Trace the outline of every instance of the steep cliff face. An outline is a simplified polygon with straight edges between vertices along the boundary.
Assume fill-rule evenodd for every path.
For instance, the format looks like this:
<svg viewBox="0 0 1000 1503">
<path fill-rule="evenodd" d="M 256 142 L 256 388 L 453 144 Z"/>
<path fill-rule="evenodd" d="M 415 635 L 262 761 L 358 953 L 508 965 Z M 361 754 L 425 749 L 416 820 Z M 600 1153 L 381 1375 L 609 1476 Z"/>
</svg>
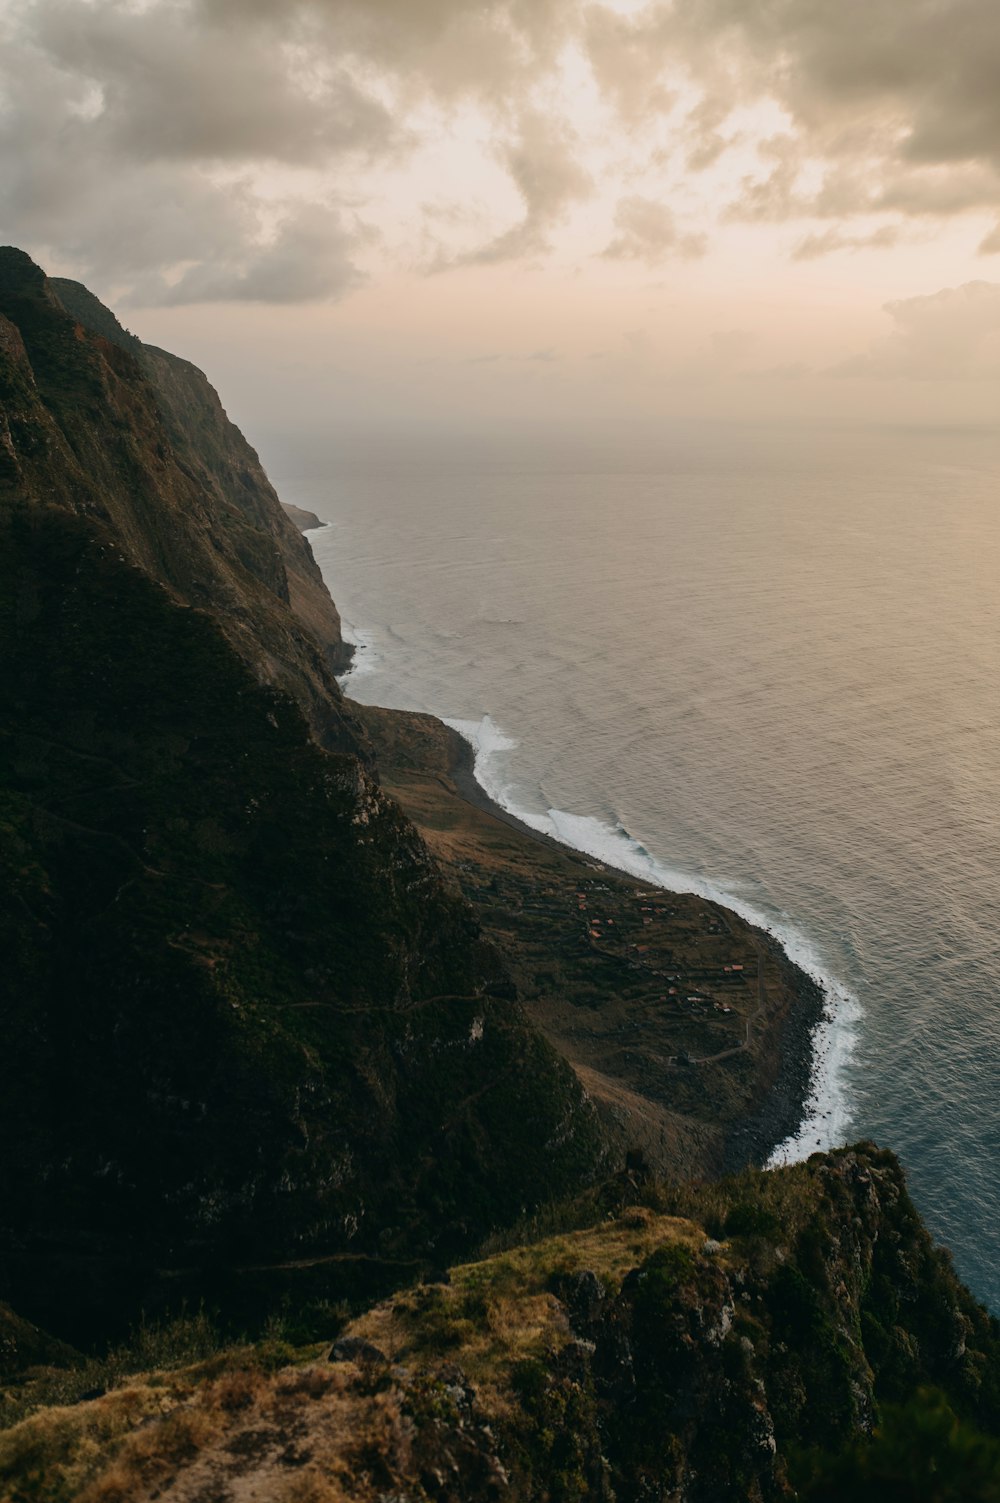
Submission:
<svg viewBox="0 0 1000 1503">
<path fill-rule="evenodd" d="M 0 1293 L 24 1314 L 77 1334 L 172 1287 L 197 1297 L 212 1266 L 220 1289 L 236 1286 L 235 1266 L 287 1283 L 301 1260 L 326 1260 L 319 1297 L 337 1297 L 356 1275 L 374 1286 L 399 1279 L 401 1260 L 439 1257 L 592 1172 L 601 1152 L 596 1127 L 573 1076 L 525 1022 L 496 953 L 482 941 L 468 907 L 447 886 L 413 828 L 373 780 L 360 736 L 331 678 L 328 657 L 296 612 L 291 565 L 305 546 L 271 494 L 252 483 L 234 500 L 244 454 L 199 374 L 154 352 L 140 353 L 162 383 L 154 387 L 127 346 L 74 322 L 26 256 L 0 254 L 0 783 L 0 947 L 5 958 L 0 1075 Z"/>
<path fill-rule="evenodd" d="M 792 1497 L 849 1497 L 867 1465 L 883 1465 L 894 1498 L 984 1496 L 971 1483 L 999 1467 L 1000 1446 L 962 1467 L 957 1432 L 1000 1433 L 1000 1327 L 967 1293 L 920 1223 L 894 1155 L 865 1144 L 815 1157 L 805 1165 L 666 1195 L 651 1185 L 632 1207 L 616 1207 L 592 1228 L 455 1271 L 450 1285 L 395 1299 L 354 1323 L 341 1343 L 345 1355 L 361 1341 L 418 1380 L 476 1400 L 465 1418 L 497 1435 L 490 1452 L 509 1478 L 505 1498 L 672 1499 L 695 1503 Z M 913 1476 L 905 1456 L 879 1455 L 871 1435 L 888 1421 L 911 1439 Z M 468 1501 L 492 1497 L 479 1456 L 452 1493 Z M 922 1466 L 947 1476 L 948 1493 L 909 1488 Z M 894 1406 L 910 1404 L 909 1413 L 892 1419 Z"/>
<path fill-rule="evenodd" d="M 0 250 L 0 312 L 17 332 L 22 350 L 10 357 L 5 396 L 7 495 L 58 505 L 104 522 L 127 558 L 167 587 L 178 601 L 214 613 L 232 645 L 261 679 L 295 696 L 323 745 L 363 753 L 365 736 L 339 694 L 332 672 L 346 661 L 337 616 L 306 543 L 280 506 L 252 450 L 226 418 L 217 396 L 197 368 L 139 343 L 120 329 L 112 315 L 76 284 L 62 284 L 63 294 L 75 307 L 72 317 L 41 271 L 21 251 Z M 98 329 L 89 337 L 81 313 Z"/>
<path fill-rule="evenodd" d="M 249 531 L 234 534 L 231 542 L 242 564 L 281 599 L 321 644 L 327 663 L 334 672 L 344 671 L 351 654 L 341 635 L 339 615 L 308 546 L 286 508 L 282 508 L 256 453 L 239 430 L 228 418 L 216 392 L 199 368 L 162 349 L 146 345 L 123 329 L 113 314 L 80 283 L 54 277 L 47 283 L 73 318 L 86 328 L 130 351 L 153 388 L 177 460 L 197 481 L 202 493 L 210 497 L 212 518 L 226 515 L 234 507 L 250 524 Z M 330 693 L 325 680 L 321 692 Z"/>
</svg>

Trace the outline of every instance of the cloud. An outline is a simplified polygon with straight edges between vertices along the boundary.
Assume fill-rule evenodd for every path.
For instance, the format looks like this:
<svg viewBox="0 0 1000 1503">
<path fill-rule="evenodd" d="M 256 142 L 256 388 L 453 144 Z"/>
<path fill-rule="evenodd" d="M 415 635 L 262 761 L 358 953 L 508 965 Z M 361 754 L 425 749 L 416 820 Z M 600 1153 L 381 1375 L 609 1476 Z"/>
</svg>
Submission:
<svg viewBox="0 0 1000 1503">
<path fill-rule="evenodd" d="M 595 4 L 584 11 L 581 41 L 599 87 L 629 125 L 639 125 L 667 112 L 674 106 L 676 95 L 664 78 L 670 54 L 660 45 L 650 45 L 649 27 Z"/>
<path fill-rule="evenodd" d="M 1000 284 L 978 280 L 931 294 L 888 303 L 884 307 L 894 326 L 888 336 L 874 344 L 870 350 L 840 365 L 831 373 L 847 377 L 922 380 L 1000 380 Z"/>
<path fill-rule="evenodd" d="M 340 296 L 356 284 L 368 242 L 350 218 L 310 230 L 309 207 L 373 199 L 372 175 L 404 171 L 410 153 L 443 141 L 459 119 L 477 116 L 484 138 L 474 148 L 500 162 L 524 204 L 520 218 L 468 249 L 470 230 L 443 224 L 434 269 L 545 255 L 569 211 L 596 188 L 621 194 L 602 238 L 607 256 L 649 262 L 702 252 L 705 238 L 680 231 L 660 182 L 713 171 L 731 149 L 756 141 L 758 165 L 703 212 L 762 223 L 811 220 L 829 223 L 800 240 L 799 256 L 855 250 L 894 233 L 887 225 L 851 230 L 854 217 L 935 218 L 1000 209 L 1000 8 L 991 0 L 652 0 L 629 15 L 598 0 L 151 0 L 10 0 L 0 11 L 0 182 L 7 234 L 110 291 L 167 286 L 174 296 L 278 296 L 283 266 L 288 297 Z M 612 142 L 587 141 L 584 115 L 596 96 L 617 134 Z M 1000 249 L 999 230 L 982 241 L 984 254 Z"/>
<path fill-rule="evenodd" d="M 472 8 L 460 0 L 191 0 L 87 0 L 21 0 L 0 17 L 0 183 L 7 235 L 119 297 L 315 299 L 342 295 L 359 281 L 355 258 L 367 241 L 350 224 L 310 213 L 311 205 L 374 164 L 394 165 L 416 140 L 413 118 L 428 100 L 440 107 L 468 95 L 521 124 L 501 153 L 525 204 L 524 221 L 480 249 L 482 259 L 510 258 L 544 249 L 548 229 L 588 182 L 559 123 L 534 115 L 525 102 L 531 81 L 552 66 L 575 7 L 567 0 L 488 0 Z"/>
<path fill-rule="evenodd" d="M 253 26 L 195 25 L 195 14 L 187 7 L 156 5 L 140 12 L 109 4 L 80 5 L 79 0 L 48 0 L 32 9 L 31 38 L 49 62 L 65 76 L 87 81 L 96 107 L 91 118 L 79 123 L 92 148 L 139 160 L 314 163 L 340 150 L 384 148 L 395 133 L 392 118 L 383 104 L 360 87 L 345 68 L 328 59 L 307 59 L 293 32 L 278 41 Z"/>
<path fill-rule="evenodd" d="M 352 255 L 367 242 L 364 230 L 327 207 L 259 191 L 254 180 L 267 161 L 303 166 L 346 154 L 393 151 L 399 135 L 387 111 L 336 68 L 308 71 L 294 48 L 270 48 L 252 28 L 229 35 L 196 26 L 194 12 L 184 5 L 154 4 L 140 10 L 108 0 L 83 5 L 62 0 L 31 0 L 7 16 L 0 47 L 0 187 L 7 233 L 43 259 L 71 269 L 98 289 L 133 302 L 247 298 L 286 301 L 340 296 L 360 279 Z"/>
<path fill-rule="evenodd" d="M 584 39 L 594 74 L 612 103 L 627 116 L 636 100 L 635 119 L 660 109 L 668 81 L 677 89 L 685 78 L 699 91 L 680 128 L 690 170 L 711 166 L 739 134 L 723 128 L 734 112 L 773 102 L 788 119 L 783 151 L 761 176 L 747 179 L 733 208 L 735 217 L 777 220 L 794 217 L 831 217 L 884 210 L 910 214 L 950 214 L 1000 201 L 1000 9 L 992 0 L 674 0 L 656 0 L 632 16 L 611 16 L 603 9 L 585 25 Z"/>
<path fill-rule="evenodd" d="M 889 223 L 866 234 L 851 234 L 835 228 L 806 236 L 795 248 L 791 255 L 794 260 L 804 260 L 815 259 L 842 250 L 886 249 L 896 245 L 900 236 L 900 226 Z"/>
<path fill-rule="evenodd" d="M 242 249 L 242 253 L 209 263 L 201 262 L 184 272 L 178 281 L 164 287 L 156 300 L 168 305 L 210 301 L 255 301 L 277 303 L 331 300 L 342 296 L 365 279 L 351 258 L 362 236 L 346 227 L 341 212 L 316 205 L 299 206 L 280 222 L 270 240 Z"/>
<path fill-rule="evenodd" d="M 1000 222 L 998 222 L 981 243 L 979 247 L 980 254 L 991 254 L 1000 253 Z"/>
<path fill-rule="evenodd" d="M 652 265 L 670 256 L 695 257 L 704 253 L 706 242 L 705 235 L 684 234 L 679 231 L 674 214 L 669 207 L 661 202 L 637 195 L 620 198 L 616 208 L 614 222 L 617 234 L 602 253 L 605 257 L 615 259 L 638 259 Z"/>
<path fill-rule="evenodd" d="M 32 96 L 46 77 L 44 63 L 22 80 L 20 106 L 0 122 L 0 192 L 12 234 L 45 262 L 53 258 L 99 289 L 134 304 L 241 299 L 288 301 L 340 297 L 361 279 L 353 257 L 370 241 L 370 230 L 333 207 L 298 202 L 264 201 L 243 175 L 220 183 L 202 170 L 169 160 L 137 161 L 125 154 L 93 149 L 91 141 L 56 111 L 36 110 Z M 29 118 L 34 127 L 30 134 L 21 134 Z"/>
<path fill-rule="evenodd" d="M 572 134 L 560 122 L 550 120 L 536 111 L 527 111 L 522 115 L 516 136 L 499 148 L 498 154 L 524 201 L 525 211 L 523 218 L 501 234 L 457 258 L 455 264 L 490 264 L 545 251 L 549 231 L 558 223 L 565 210 L 589 191 L 592 181 L 577 159 Z"/>
<path fill-rule="evenodd" d="M 353 58 L 397 76 L 407 91 L 431 93 L 437 99 L 474 95 L 509 101 L 513 93 L 522 97 L 528 83 L 551 68 L 576 25 L 579 0 L 481 0 L 473 5 L 466 0 L 193 0 L 200 21 L 238 30 L 249 27 L 283 38 L 291 29 L 307 40 L 311 50 L 324 56 Z"/>
<path fill-rule="evenodd" d="M 811 133 L 821 133 L 829 143 L 839 134 L 846 140 L 876 121 L 894 126 L 893 136 L 901 152 L 911 160 L 929 162 L 1000 159 L 1000 99 L 995 82 L 1000 49 L 1000 14 L 992 0 L 909 0 L 904 7 L 896 0 L 712 0 L 688 0 L 683 6 L 660 8 L 671 17 L 673 34 L 695 50 L 710 47 L 716 69 L 722 51 L 730 76 L 755 89 L 766 86 Z"/>
<path fill-rule="evenodd" d="M 937 164 L 932 166 L 906 167 L 898 171 L 882 186 L 875 207 L 918 216 L 924 215 L 947 216 L 993 206 L 998 202 L 998 182 L 996 174 L 989 166 L 976 162 L 961 164 Z"/>
</svg>

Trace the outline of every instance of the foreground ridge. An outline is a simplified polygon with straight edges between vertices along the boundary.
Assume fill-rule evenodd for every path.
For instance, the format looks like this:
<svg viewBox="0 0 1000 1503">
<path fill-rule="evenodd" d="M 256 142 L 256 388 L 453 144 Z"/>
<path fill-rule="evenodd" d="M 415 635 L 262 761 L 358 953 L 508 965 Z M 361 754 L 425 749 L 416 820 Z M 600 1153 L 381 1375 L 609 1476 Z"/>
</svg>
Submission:
<svg viewBox="0 0 1000 1503">
<path fill-rule="evenodd" d="M 1000 1444 L 986 1440 L 976 1427 L 996 1432 L 1000 1401 L 1000 1331 L 966 1293 L 919 1223 L 893 1155 L 860 1144 L 792 1168 L 672 1194 L 622 1181 L 589 1203 L 600 1220 L 454 1268 L 443 1282 L 419 1284 L 346 1325 L 332 1345 L 293 1348 L 276 1340 L 131 1378 L 71 1409 L 43 1410 L 0 1436 L 0 1458 L 23 1498 L 35 1497 L 33 1478 L 45 1471 L 46 1498 L 184 1500 L 191 1503 L 247 1498 L 468 1503 L 536 1499 L 821 1500 L 857 1496 L 993 1498 L 1000 1478 Z"/>
</svg>

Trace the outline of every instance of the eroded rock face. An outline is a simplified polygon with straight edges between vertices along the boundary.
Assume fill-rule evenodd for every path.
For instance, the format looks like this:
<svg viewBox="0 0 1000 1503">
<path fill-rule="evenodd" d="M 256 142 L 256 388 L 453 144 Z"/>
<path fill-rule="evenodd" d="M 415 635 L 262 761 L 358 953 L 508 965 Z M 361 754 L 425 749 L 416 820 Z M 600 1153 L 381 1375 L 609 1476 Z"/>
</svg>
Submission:
<svg viewBox="0 0 1000 1503">
<path fill-rule="evenodd" d="M 17 328 L 6 318 L 0 315 L 0 351 L 13 362 L 20 365 L 27 365 L 27 355 L 22 338 Z"/>
<path fill-rule="evenodd" d="M 306 531 L 316 529 L 322 525 L 315 513 L 303 509 L 290 503 L 281 503 L 286 513 L 300 531 Z"/>
<path fill-rule="evenodd" d="M 757 1228 L 698 1253 L 690 1246 L 668 1241 L 631 1270 L 617 1292 L 589 1269 L 554 1283 L 571 1333 L 521 1378 L 522 1412 L 536 1437 L 551 1432 L 556 1414 L 577 1415 L 574 1443 L 576 1469 L 596 1468 L 603 1456 L 616 1497 L 667 1497 L 705 1503 L 724 1498 L 763 1500 L 789 1496 L 788 1455 L 812 1448 L 818 1457 L 835 1456 L 869 1435 L 882 1405 L 904 1403 L 929 1390 L 945 1395 L 958 1414 L 990 1435 L 1000 1431 L 1000 1331 L 953 1274 L 946 1254 L 933 1246 L 909 1198 L 900 1166 L 892 1155 L 867 1145 L 816 1156 L 807 1167 L 757 1177 L 759 1194 L 736 1202 L 729 1219 L 747 1229 L 754 1209 Z"/>
<path fill-rule="evenodd" d="M 216 393 L 198 368 L 127 335 L 112 314 L 79 284 L 48 280 L 21 251 L 0 249 L 0 311 L 21 342 L 13 357 L 4 345 L 8 363 L 4 400 L 20 499 L 53 504 L 102 520 L 125 557 L 169 589 L 179 602 L 214 612 L 230 641 L 260 680 L 293 694 L 323 745 L 367 756 L 366 737 L 344 702 L 332 675 L 346 666 L 350 654 L 341 640 L 339 618 L 306 542 L 280 506 L 253 450 L 226 416 Z"/>
</svg>

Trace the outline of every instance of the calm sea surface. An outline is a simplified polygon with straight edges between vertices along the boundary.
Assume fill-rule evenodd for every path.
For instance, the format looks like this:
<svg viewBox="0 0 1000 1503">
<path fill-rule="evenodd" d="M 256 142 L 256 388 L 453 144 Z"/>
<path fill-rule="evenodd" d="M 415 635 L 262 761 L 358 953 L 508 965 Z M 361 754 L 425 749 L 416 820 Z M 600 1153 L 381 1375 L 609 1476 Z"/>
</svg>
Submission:
<svg viewBox="0 0 1000 1503">
<path fill-rule="evenodd" d="M 479 775 L 492 792 L 539 826 L 632 869 L 721 897 L 776 929 L 797 957 L 828 980 L 832 1011 L 810 1116 L 790 1154 L 866 1134 L 899 1151 L 924 1214 L 976 1292 L 1000 1312 L 1000 438 L 976 433 L 702 433 L 643 457 L 432 453 L 282 452 L 267 455 L 282 498 L 312 508 L 331 525 L 311 538 L 331 591 L 362 644 L 347 692 L 365 701 L 429 711 L 458 722 L 477 745 Z"/>
</svg>

